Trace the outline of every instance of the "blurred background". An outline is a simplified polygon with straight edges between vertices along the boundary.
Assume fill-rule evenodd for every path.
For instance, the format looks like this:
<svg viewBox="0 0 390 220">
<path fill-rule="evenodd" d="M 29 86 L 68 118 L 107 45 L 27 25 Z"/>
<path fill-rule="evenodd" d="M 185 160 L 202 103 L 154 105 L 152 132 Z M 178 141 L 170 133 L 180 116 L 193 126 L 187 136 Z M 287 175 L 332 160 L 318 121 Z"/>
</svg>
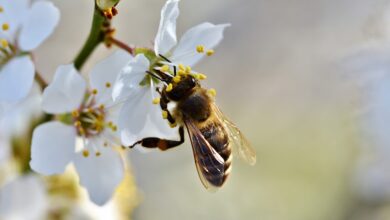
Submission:
<svg viewBox="0 0 390 220">
<path fill-rule="evenodd" d="M 218 90 L 217 103 L 221 108 L 243 131 L 256 149 L 258 158 L 257 164 L 252 167 L 235 159 L 232 174 L 224 187 L 214 194 L 208 193 L 198 179 L 189 142 L 169 152 L 142 153 L 133 149 L 128 155 L 137 190 L 133 198 L 120 202 L 135 208 L 124 218 L 153 220 L 157 219 L 292 220 L 380 220 L 390 219 L 390 152 L 390 0 L 222 0 L 198 1 L 182 0 L 180 4 L 180 16 L 178 22 L 178 36 L 194 25 L 207 21 L 215 23 L 232 23 L 231 27 L 226 30 L 225 38 L 211 58 L 207 58 L 196 67 L 198 71 L 206 73 L 209 77 L 204 86 Z M 37 67 L 49 81 L 58 65 L 70 63 L 82 45 L 89 31 L 93 8 L 93 0 L 52 0 L 62 12 L 61 22 L 55 33 L 36 53 Z M 118 7 L 119 13 L 114 22 L 117 32 L 117 38 L 136 46 L 150 46 L 158 29 L 160 12 L 165 0 L 122 0 Z M 93 65 L 112 51 L 101 46 L 88 62 L 82 72 L 86 75 Z"/>
</svg>

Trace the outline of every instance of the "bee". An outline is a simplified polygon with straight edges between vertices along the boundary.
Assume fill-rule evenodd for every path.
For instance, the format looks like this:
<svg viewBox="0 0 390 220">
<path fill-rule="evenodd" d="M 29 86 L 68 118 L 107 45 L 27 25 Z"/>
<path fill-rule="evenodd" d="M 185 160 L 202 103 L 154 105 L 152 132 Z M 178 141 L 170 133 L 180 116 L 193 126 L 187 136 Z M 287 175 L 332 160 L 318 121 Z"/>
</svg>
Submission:
<svg viewBox="0 0 390 220">
<path fill-rule="evenodd" d="M 215 104 L 213 95 L 207 90 L 201 87 L 199 79 L 194 74 L 184 73 L 182 68 L 177 75 L 176 66 L 173 66 L 174 70 L 173 75 L 157 70 L 153 72 L 147 71 L 151 76 L 165 83 L 161 89 L 157 88 L 160 95 L 159 103 L 163 113 L 163 117 L 167 119 L 172 127 L 179 125 L 179 130 L 180 140 L 172 140 L 162 139 L 155 137 L 147 137 L 134 143 L 131 148 L 138 144 L 148 148 L 158 148 L 164 151 L 180 145 L 184 142 L 184 127 L 186 128 L 191 142 L 196 168 L 200 179 L 205 188 L 211 191 L 214 191 L 223 185 L 230 173 L 232 166 L 233 150 L 237 156 L 253 166 L 256 162 L 256 155 L 255 151 L 239 129 L 228 119 L 224 115 Z M 168 111 L 168 106 L 172 104 L 175 106 Z M 168 62 L 171 62 L 163 56 L 159 55 Z"/>
</svg>

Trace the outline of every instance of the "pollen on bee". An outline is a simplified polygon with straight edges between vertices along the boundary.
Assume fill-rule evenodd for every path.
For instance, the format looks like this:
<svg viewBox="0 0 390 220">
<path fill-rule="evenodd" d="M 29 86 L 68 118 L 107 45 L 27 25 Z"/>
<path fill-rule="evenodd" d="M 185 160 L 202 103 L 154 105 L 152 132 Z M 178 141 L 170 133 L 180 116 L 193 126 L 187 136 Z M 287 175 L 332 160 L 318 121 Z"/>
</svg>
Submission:
<svg viewBox="0 0 390 220">
<path fill-rule="evenodd" d="M 83 149 L 82 154 L 85 158 L 89 156 L 89 151 L 88 150 L 84 150 Z"/>
<path fill-rule="evenodd" d="M 185 70 L 179 69 L 178 71 L 178 75 L 181 76 L 185 76 L 186 74 Z"/>
<path fill-rule="evenodd" d="M 9 30 L 9 28 L 10 28 L 8 23 L 3 23 L 2 26 L 2 30 L 5 31 Z"/>
<path fill-rule="evenodd" d="M 199 53 L 204 53 L 204 46 L 203 45 L 199 45 L 196 47 L 196 51 Z"/>
<path fill-rule="evenodd" d="M 172 91 L 173 87 L 173 86 L 170 82 L 166 88 L 166 92 L 168 92 Z"/>
<path fill-rule="evenodd" d="M 169 70 L 169 66 L 167 65 L 163 65 L 160 70 L 163 72 L 168 72 Z"/>
<path fill-rule="evenodd" d="M 185 68 L 183 64 L 179 64 L 178 66 L 180 71 L 181 70 L 185 71 Z"/>
<path fill-rule="evenodd" d="M 163 119 L 167 119 L 168 117 L 168 112 L 164 110 L 163 109 L 162 114 Z"/>
<path fill-rule="evenodd" d="M 111 83 L 110 82 L 106 82 L 105 86 L 107 87 L 105 88 L 110 88 L 111 87 Z"/>
<path fill-rule="evenodd" d="M 155 99 L 154 98 L 152 102 L 154 103 L 152 104 L 159 104 L 160 102 L 160 98 L 156 98 Z"/>
<path fill-rule="evenodd" d="M 5 39 L 1 39 L 0 42 L 1 40 L 1 45 L 3 48 L 7 48 L 9 45 L 8 41 Z"/>
<path fill-rule="evenodd" d="M 185 70 L 187 74 L 190 74 L 192 70 L 190 66 L 186 66 L 186 69 Z"/>
<path fill-rule="evenodd" d="M 215 53 L 214 50 L 210 49 L 208 51 L 207 49 L 206 55 L 209 56 L 213 55 Z"/>
<path fill-rule="evenodd" d="M 174 77 L 173 76 L 173 80 L 175 83 L 179 83 L 181 79 L 181 77 L 182 76 L 178 75 Z"/>
<path fill-rule="evenodd" d="M 171 128 L 175 128 L 177 125 L 176 121 L 175 123 L 171 124 L 172 123 L 169 124 Z"/>
<path fill-rule="evenodd" d="M 209 89 L 208 92 L 211 96 L 215 97 L 217 93 L 215 89 L 211 88 L 213 89 Z"/>
</svg>

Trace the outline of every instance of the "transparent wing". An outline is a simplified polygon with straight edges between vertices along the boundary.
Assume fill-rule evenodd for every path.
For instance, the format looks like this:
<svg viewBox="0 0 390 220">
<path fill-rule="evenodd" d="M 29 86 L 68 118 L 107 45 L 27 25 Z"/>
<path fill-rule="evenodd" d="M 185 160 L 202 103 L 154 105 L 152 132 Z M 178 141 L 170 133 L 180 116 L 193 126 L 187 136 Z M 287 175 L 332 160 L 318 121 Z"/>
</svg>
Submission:
<svg viewBox="0 0 390 220">
<path fill-rule="evenodd" d="M 192 145 L 195 163 L 199 177 L 201 181 L 205 188 L 209 191 L 214 192 L 223 184 L 224 176 L 224 160 L 214 149 L 203 136 L 202 134 L 195 124 L 190 120 L 184 118 L 184 122 L 187 128 Z"/>
<path fill-rule="evenodd" d="M 219 120 L 220 120 L 229 136 L 229 139 L 233 142 L 232 145 L 233 153 L 237 156 L 242 159 L 249 164 L 253 166 L 256 162 L 256 152 L 247 139 L 235 124 L 228 119 L 220 110 L 215 104 L 213 104 L 213 108 L 214 112 Z"/>
</svg>

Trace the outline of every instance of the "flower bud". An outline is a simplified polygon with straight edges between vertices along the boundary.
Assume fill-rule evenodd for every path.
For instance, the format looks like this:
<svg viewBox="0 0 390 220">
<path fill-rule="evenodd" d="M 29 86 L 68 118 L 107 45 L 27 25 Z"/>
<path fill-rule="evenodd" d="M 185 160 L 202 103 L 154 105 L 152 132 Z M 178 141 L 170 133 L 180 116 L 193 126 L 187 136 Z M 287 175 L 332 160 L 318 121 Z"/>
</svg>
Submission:
<svg viewBox="0 0 390 220">
<path fill-rule="evenodd" d="M 100 10 L 104 11 L 109 9 L 113 7 L 118 4 L 120 0 L 96 0 L 96 2 L 97 6 L 101 9 Z"/>
</svg>

